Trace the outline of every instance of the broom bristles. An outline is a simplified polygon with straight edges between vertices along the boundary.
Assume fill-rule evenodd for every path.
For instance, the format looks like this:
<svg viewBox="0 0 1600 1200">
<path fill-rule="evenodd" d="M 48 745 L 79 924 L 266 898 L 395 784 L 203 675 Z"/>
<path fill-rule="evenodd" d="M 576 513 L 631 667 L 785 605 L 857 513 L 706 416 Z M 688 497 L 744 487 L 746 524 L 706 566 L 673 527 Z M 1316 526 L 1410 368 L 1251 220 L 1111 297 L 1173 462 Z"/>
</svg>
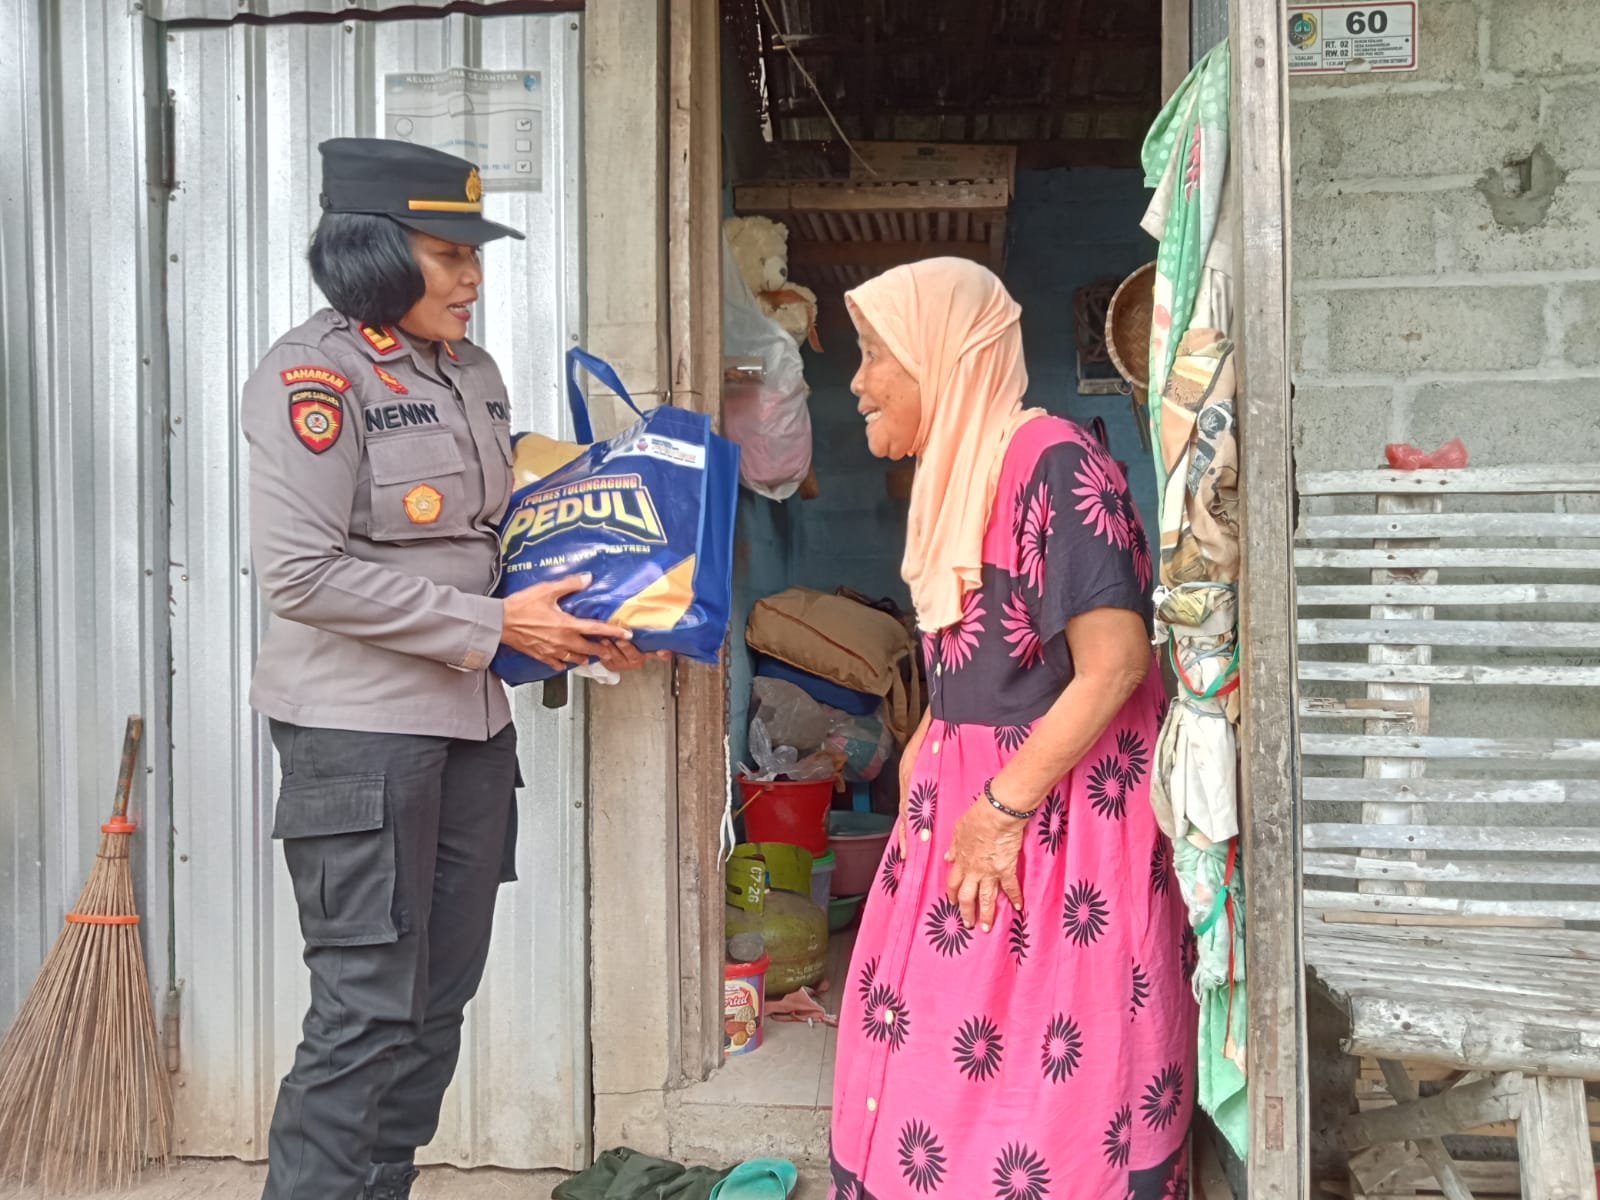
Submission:
<svg viewBox="0 0 1600 1200">
<path fill-rule="evenodd" d="M 174 1126 L 173 1101 L 155 1021 L 136 917 L 128 850 L 129 834 L 127 827 L 103 833 L 97 856 L 70 918 L 59 935 L 0 1050 L 0 1179 L 42 1186 L 46 1191 L 73 1192 L 128 1187 L 145 1165 L 170 1161 Z M 122 922 L 95 922 L 93 918 L 124 918 Z"/>
</svg>

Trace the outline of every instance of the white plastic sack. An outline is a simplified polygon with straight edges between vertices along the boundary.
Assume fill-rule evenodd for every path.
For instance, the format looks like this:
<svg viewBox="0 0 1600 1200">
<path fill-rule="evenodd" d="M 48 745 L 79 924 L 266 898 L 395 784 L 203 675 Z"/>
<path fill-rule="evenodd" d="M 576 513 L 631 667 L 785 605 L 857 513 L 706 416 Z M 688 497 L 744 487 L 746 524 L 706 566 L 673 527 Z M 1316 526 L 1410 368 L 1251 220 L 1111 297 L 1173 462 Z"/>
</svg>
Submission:
<svg viewBox="0 0 1600 1200">
<path fill-rule="evenodd" d="M 741 446 L 740 483 L 764 497 L 782 501 L 793 495 L 812 467 L 812 435 L 802 361 L 798 345 L 776 322 L 762 313 L 739 272 L 725 238 L 723 243 L 724 357 L 759 359 L 764 372 L 761 381 L 723 381 L 724 435 Z"/>
</svg>

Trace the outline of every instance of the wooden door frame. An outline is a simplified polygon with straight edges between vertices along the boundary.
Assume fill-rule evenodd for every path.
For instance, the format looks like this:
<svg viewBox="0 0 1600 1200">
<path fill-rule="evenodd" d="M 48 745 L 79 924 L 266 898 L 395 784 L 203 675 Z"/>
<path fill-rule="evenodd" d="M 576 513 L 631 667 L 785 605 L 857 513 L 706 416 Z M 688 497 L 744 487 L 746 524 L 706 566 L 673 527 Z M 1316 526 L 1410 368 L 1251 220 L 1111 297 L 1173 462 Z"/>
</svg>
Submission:
<svg viewBox="0 0 1600 1200">
<path fill-rule="evenodd" d="M 1240 198 L 1241 224 L 1234 232 L 1237 260 L 1234 331 L 1237 350 L 1241 471 L 1239 489 L 1243 543 L 1240 581 L 1243 718 L 1241 732 L 1241 836 L 1244 862 L 1248 996 L 1248 1192 L 1253 1200 L 1299 1200 L 1309 1194 L 1310 1139 L 1308 1106 L 1298 753 L 1296 640 L 1294 634 L 1292 422 L 1288 351 L 1290 183 L 1284 8 L 1280 0 L 1230 0 L 1230 38 L 1233 70 L 1231 167 Z"/>
<path fill-rule="evenodd" d="M 1242 524 L 1241 623 L 1243 694 L 1241 809 L 1246 896 L 1249 1044 L 1249 1191 L 1254 1200 L 1299 1200 L 1309 1194 L 1310 1147 L 1306 1055 L 1292 549 L 1293 478 L 1288 355 L 1289 256 L 1288 99 L 1281 0 L 1230 0 L 1233 77 L 1232 161 L 1240 196 L 1236 318 L 1239 378 Z M 668 316 L 672 403 L 721 418 L 721 153 L 719 29 L 716 6 L 692 0 L 668 0 Z M 723 891 L 716 877 L 720 815 L 728 786 L 726 666 L 678 663 L 675 681 L 679 737 L 676 865 L 679 901 L 677 954 L 681 1077 L 705 1079 L 720 1059 Z M 1174 21 L 1164 32 L 1164 93 L 1170 93 L 1188 45 L 1187 0 L 1182 1 L 1181 39 L 1173 0 L 1168 1 Z"/>
<path fill-rule="evenodd" d="M 719 7 L 708 0 L 668 0 L 668 165 L 666 248 L 670 403 L 710 415 L 716 428 L 721 424 L 722 301 L 721 292 L 722 214 Z M 706 1078 L 722 1057 L 722 989 L 724 954 L 724 889 L 719 877 L 720 822 L 729 787 L 726 645 L 722 662 L 711 665 L 676 659 L 674 682 L 678 728 L 676 862 L 678 910 L 676 953 L 680 1079 L 689 1083 Z"/>
</svg>

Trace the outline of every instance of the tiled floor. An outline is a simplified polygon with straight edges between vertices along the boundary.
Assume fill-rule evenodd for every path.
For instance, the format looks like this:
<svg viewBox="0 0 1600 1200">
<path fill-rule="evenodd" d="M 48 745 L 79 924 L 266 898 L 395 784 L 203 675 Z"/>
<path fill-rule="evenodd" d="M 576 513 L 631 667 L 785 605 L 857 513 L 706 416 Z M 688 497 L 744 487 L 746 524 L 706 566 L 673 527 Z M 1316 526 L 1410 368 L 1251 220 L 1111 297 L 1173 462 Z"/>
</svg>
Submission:
<svg viewBox="0 0 1600 1200">
<path fill-rule="evenodd" d="M 687 1090 L 683 1097 L 686 1103 L 748 1107 L 753 1106 L 827 1110 L 831 1105 L 837 1035 L 833 1027 L 768 1020 L 764 1026 L 763 1044 L 757 1051 L 729 1058 L 710 1080 Z M 836 1014 L 854 943 L 854 928 L 830 938 L 827 978 L 829 987 L 818 997 L 829 1012 Z"/>
</svg>

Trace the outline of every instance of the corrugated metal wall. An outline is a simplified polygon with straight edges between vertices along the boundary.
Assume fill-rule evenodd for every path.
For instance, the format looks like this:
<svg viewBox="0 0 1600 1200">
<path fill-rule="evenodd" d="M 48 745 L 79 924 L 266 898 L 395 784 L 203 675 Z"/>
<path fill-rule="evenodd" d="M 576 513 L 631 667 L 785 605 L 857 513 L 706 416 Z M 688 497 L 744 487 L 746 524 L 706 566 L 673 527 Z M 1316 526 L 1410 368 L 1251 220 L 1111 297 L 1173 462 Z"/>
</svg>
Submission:
<svg viewBox="0 0 1600 1200">
<path fill-rule="evenodd" d="M 373 135 L 380 127 L 383 75 L 464 65 L 542 72 L 546 107 L 544 191 L 487 195 L 488 215 L 529 232 L 527 242 L 496 242 L 486 251 L 487 282 L 474 336 L 495 354 L 511 387 L 518 428 L 560 429 L 560 356 L 578 328 L 578 20 L 570 15 L 176 29 L 167 34 L 167 85 L 173 98 L 177 182 L 169 204 L 169 328 L 172 339 L 175 907 L 184 1032 L 183 1153 L 252 1157 L 260 1154 L 278 1078 L 290 1063 L 307 994 L 288 879 L 269 835 L 274 768 L 270 743 L 245 703 L 250 667 L 263 616 L 249 572 L 243 458 L 236 401 L 243 379 L 274 339 L 319 307 L 303 254 L 319 210 L 320 141 L 332 135 Z M 587 1155 L 586 920 L 579 711 L 548 712 L 519 694 L 525 778 L 518 884 L 503 891 L 490 972 L 469 1017 L 466 1050 L 432 1157 L 465 1165 L 572 1166 Z"/>
<path fill-rule="evenodd" d="M 542 71 L 546 106 L 544 191 L 488 196 L 490 216 L 528 230 L 529 241 L 492 246 L 476 337 L 495 353 L 509 382 L 519 428 L 561 429 L 559 357 L 579 328 L 579 18 L 567 15 L 166 29 L 126 0 L 0 0 L 0 382 L 0 953 L 0 1025 L 10 1019 L 84 877 L 112 791 L 124 715 L 146 713 L 149 774 L 140 780 L 140 894 L 154 985 L 182 987 L 181 1152 L 261 1157 L 275 1085 L 291 1059 L 307 989 L 282 860 L 268 838 L 274 769 L 264 731 L 248 712 L 245 689 L 262 618 L 248 570 L 237 397 L 242 379 L 269 343 L 318 305 L 302 260 L 316 210 L 318 140 L 378 131 L 384 72 L 474 66 Z M 433 1157 L 467 1165 L 576 1166 L 588 1158 L 587 955 L 581 706 L 550 715 L 527 693 L 516 698 L 525 776 L 518 884 L 503 891 L 493 955 Z M 163 179 L 161 102 L 171 91 L 177 187 L 148 189 Z"/>
<path fill-rule="evenodd" d="M 164 461 L 154 422 L 160 377 L 159 228 L 145 194 L 144 88 L 155 34 L 118 4 L 0 0 L 0 278 L 0 793 L 0 1029 L 8 1024 L 86 875 L 113 794 L 124 720 L 131 711 L 145 713 L 148 774 L 139 778 L 133 800 L 144 829 L 134 850 L 151 972 L 163 984 L 167 976 L 165 634 L 164 580 L 151 573 L 164 561 Z"/>
</svg>

